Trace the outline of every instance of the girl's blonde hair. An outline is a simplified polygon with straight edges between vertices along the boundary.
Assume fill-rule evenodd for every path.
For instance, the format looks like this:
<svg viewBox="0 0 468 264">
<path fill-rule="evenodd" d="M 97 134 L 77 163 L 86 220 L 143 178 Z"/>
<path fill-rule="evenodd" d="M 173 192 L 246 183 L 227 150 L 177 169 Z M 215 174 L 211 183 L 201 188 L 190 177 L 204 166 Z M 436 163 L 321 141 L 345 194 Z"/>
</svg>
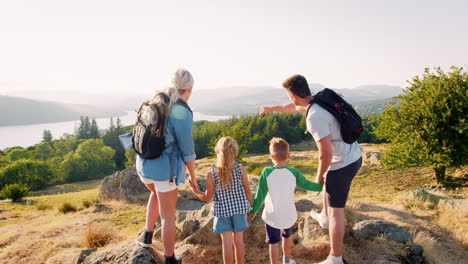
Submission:
<svg viewBox="0 0 468 264">
<path fill-rule="evenodd" d="M 223 186 L 227 186 L 231 184 L 232 177 L 232 172 L 234 168 L 236 158 L 238 154 L 238 147 L 239 149 L 237 142 L 233 138 L 229 137 L 222 137 L 217 143 L 215 150 L 217 157 L 216 167 L 217 167 L 221 185 Z"/>
<path fill-rule="evenodd" d="M 194 80 L 191 74 L 187 69 L 181 68 L 174 72 L 171 83 L 172 83 L 171 86 L 164 91 L 169 97 L 170 99 L 169 108 L 180 98 L 180 94 L 182 94 L 193 87 L 194 81 Z"/>
</svg>

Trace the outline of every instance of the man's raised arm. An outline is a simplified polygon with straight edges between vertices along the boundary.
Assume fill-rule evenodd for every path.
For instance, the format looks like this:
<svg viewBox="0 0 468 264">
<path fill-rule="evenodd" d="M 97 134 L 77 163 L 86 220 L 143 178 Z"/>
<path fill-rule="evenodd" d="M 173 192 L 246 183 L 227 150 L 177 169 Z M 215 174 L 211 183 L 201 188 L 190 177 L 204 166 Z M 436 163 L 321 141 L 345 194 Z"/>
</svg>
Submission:
<svg viewBox="0 0 468 264">
<path fill-rule="evenodd" d="M 268 113 L 271 112 L 277 112 L 294 114 L 295 113 L 302 113 L 306 112 L 307 108 L 308 107 L 301 106 L 297 106 L 293 103 L 289 103 L 289 104 L 280 105 L 268 106 L 261 106 L 257 107 L 259 110 L 259 115 L 263 115 Z"/>
</svg>

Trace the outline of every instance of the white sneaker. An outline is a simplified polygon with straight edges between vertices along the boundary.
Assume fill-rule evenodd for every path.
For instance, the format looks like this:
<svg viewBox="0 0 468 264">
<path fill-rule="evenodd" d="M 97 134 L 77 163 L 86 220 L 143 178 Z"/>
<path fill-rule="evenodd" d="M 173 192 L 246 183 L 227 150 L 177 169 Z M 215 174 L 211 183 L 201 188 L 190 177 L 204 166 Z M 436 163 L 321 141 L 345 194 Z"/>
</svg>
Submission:
<svg viewBox="0 0 468 264">
<path fill-rule="evenodd" d="M 328 216 L 325 215 L 314 210 L 311 210 L 310 214 L 313 219 L 317 221 L 322 228 L 327 229 L 329 228 L 329 221 Z"/>
<path fill-rule="evenodd" d="M 334 261 L 333 256 L 329 255 L 326 260 L 323 261 L 316 264 L 344 264 L 344 263 L 341 257 L 341 260 L 335 260 Z"/>
<path fill-rule="evenodd" d="M 287 261 L 287 263 L 283 261 L 283 264 L 296 264 L 296 263 L 291 257 L 288 263 Z"/>
</svg>

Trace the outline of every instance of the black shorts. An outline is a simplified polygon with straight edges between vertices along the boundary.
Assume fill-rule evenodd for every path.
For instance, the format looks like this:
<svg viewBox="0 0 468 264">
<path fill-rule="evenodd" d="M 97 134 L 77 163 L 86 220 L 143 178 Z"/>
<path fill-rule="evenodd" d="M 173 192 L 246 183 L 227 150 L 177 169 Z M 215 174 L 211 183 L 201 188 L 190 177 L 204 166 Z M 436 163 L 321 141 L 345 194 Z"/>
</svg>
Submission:
<svg viewBox="0 0 468 264">
<path fill-rule="evenodd" d="M 273 244 L 275 244 L 281 241 L 281 236 L 285 238 L 289 238 L 291 236 L 292 228 L 284 229 L 279 229 L 269 226 L 271 225 L 265 224 L 266 232 L 266 243 Z"/>
<path fill-rule="evenodd" d="M 338 170 L 328 171 L 326 178 L 326 183 L 325 185 L 330 207 L 335 208 L 344 208 L 347 200 L 352 180 L 355 176 L 360 168 L 362 163 L 362 158 L 359 158 L 358 160 L 347 166 Z"/>
</svg>

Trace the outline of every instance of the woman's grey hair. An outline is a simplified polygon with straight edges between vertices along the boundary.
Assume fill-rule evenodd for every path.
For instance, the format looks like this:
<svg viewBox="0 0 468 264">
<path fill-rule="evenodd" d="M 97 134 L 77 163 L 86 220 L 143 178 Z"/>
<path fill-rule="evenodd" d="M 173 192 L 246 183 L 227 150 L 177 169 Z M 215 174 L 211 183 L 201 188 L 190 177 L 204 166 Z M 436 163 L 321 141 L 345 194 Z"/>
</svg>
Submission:
<svg viewBox="0 0 468 264">
<path fill-rule="evenodd" d="M 169 108 L 180 98 L 180 94 L 192 88 L 194 83 L 194 79 L 189 71 L 183 68 L 182 68 L 174 72 L 171 86 L 165 90 L 165 93 L 170 97 L 170 101 Z"/>
</svg>

